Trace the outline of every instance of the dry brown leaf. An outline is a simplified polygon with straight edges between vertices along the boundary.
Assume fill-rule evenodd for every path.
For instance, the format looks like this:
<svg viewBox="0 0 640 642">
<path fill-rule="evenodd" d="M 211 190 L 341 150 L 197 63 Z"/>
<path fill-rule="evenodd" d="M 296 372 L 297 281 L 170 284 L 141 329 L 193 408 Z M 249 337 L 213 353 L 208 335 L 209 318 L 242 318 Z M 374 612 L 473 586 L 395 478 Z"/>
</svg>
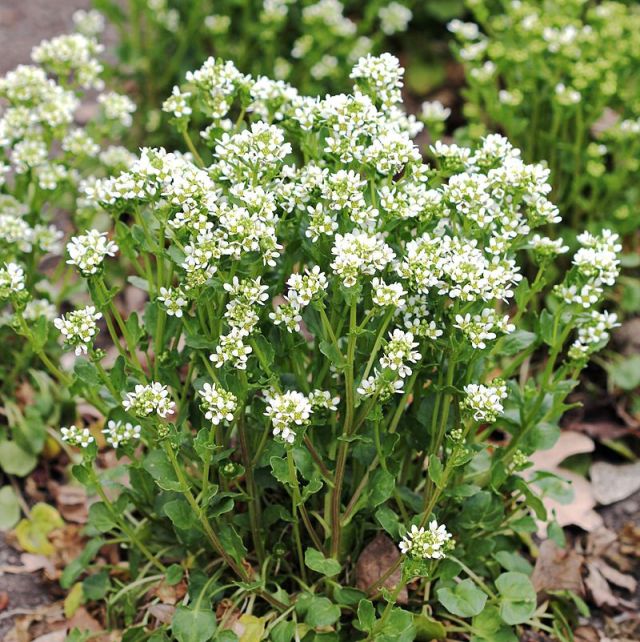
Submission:
<svg viewBox="0 0 640 642">
<path fill-rule="evenodd" d="M 620 534 L 620 553 L 640 558 L 640 526 L 632 523 L 626 523 Z"/>
<path fill-rule="evenodd" d="M 102 631 L 102 627 L 98 621 L 92 616 L 89 613 L 82 605 L 75 612 L 73 616 L 66 622 L 69 631 L 75 628 L 77 628 L 82 631 L 89 631 L 93 633 Z"/>
<path fill-rule="evenodd" d="M 1 591 L 0 594 L 0 612 L 6 609 L 9 603 L 9 596 L 7 592 L 5 591 Z"/>
<path fill-rule="evenodd" d="M 564 460 L 573 455 L 591 452 L 595 449 L 595 445 L 592 439 L 586 435 L 576 432 L 571 431 L 561 432 L 559 439 L 551 449 L 534 453 L 530 458 L 533 465 L 533 470 L 548 470 L 558 467 Z"/>
<path fill-rule="evenodd" d="M 597 559 L 589 562 L 589 564 L 596 567 L 609 583 L 614 584 L 629 591 L 630 593 L 634 593 L 637 587 L 637 581 L 633 576 L 623 573 L 609 565 L 603 559 Z"/>
<path fill-rule="evenodd" d="M 640 432 L 632 427 L 626 426 L 616 422 L 608 420 L 601 420 L 599 421 L 577 421 L 569 423 L 565 427 L 567 430 L 585 434 L 592 438 L 600 440 L 616 439 L 630 435 L 636 435 L 640 436 Z"/>
<path fill-rule="evenodd" d="M 606 606 L 617 607 L 620 605 L 620 600 L 613 593 L 607 581 L 600 571 L 597 566 L 592 563 L 588 565 L 588 574 L 585 580 L 585 583 L 595 604 L 600 607 Z"/>
<path fill-rule="evenodd" d="M 50 572 L 55 570 L 55 567 L 49 558 L 43 555 L 39 555 L 28 553 L 24 553 L 20 555 L 21 566 L 15 565 L 7 565 L 0 567 L 0 573 L 19 574 L 27 574 L 35 572 L 39 570 L 46 570 Z"/>
<path fill-rule="evenodd" d="M 571 549 L 561 549 L 551 540 L 546 540 L 540 545 L 539 553 L 531 579 L 536 592 L 541 593 L 552 590 L 569 590 L 582 597 L 584 596 L 585 590 L 582 578 L 582 569 L 584 561 L 584 557 Z"/>
<path fill-rule="evenodd" d="M 181 580 L 178 584 L 172 586 L 163 580 L 149 591 L 148 596 L 151 597 L 157 597 L 164 604 L 175 605 L 185 596 L 187 589 L 187 584 L 185 580 Z"/>
<path fill-rule="evenodd" d="M 82 487 L 70 484 L 60 485 L 52 482 L 47 485 L 56 502 L 57 507 L 60 513 L 66 521 L 82 524 L 86 523 L 88 519 L 88 506 L 86 490 Z"/>
<path fill-rule="evenodd" d="M 61 629 L 61 630 L 53 632 L 47 633 L 36 638 L 34 638 L 33 642 L 64 642 L 67 636 L 67 633 L 65 629 Z"/>
<path fill-rule="evenodd" d="M 357 561 L 355 571 L 357 588 L 365 590 L 370 586 L 375 584 L 396 562 L 400 555 L 398 548 L 392 540 L 380 532 L 363 550 Z M 397 568 L 383 583 L 383 587 L 392 590 L 401 580 L 401 569 Z M 408 592 L 404 586 L 398 595 L 397 602 L 401 604 L 406 604 L 408 600 Z"/>
<path fill-rule="evenodd" d="M 595 462 L 590 469 L 591 483 L 595 497 L 599 504 L 608 505 L 627 498 L 640 489 L 640 462 L 618 465 L 611 464 L 607 462 Z"/>
<path fill-rule="evenodd" d="M 175 606 L 168 604 L 163 604 L 157 603 L 151 605 L 148 610 L 149 614 L 155 618 L 159 622 L 163 624 L 169 624 L 171 621 L 175 612 L 176 608 Z"/>
<path fill-rule="evenodd" d="M 597 630 L 590 626 L 579 626 L 574 632 L 574 642 L 600 642 L 601 638 Z"/>
</svg>

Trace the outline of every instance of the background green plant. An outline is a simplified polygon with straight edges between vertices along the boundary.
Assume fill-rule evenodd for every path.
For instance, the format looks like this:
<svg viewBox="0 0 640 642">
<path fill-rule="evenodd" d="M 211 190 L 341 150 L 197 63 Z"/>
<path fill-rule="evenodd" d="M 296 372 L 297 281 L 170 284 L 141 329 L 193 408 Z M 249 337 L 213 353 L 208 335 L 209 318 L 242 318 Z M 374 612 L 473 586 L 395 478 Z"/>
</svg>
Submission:
<svg viewBox="0 0 640 642">
<path fill-rule="evenodd" d="M 570 237 L 586 225 L 612 226 L 628 237 L 637 251 L 638 208 L 640 195 L 638 188 L 640 142 L 639 43 L 640 11 L 635 3 L 577 1 L 513 2 L 470 0 L 466 3 L 478 22 L 456 30 L 459 44 L 454 50 L 465 67 L 468 86 L 464 93 L 464 113 L 469 121 L 468 131 L 475 136 L 487 131 L 502 131 L 519 147 L 529 162 L 547 160 L 552 173 L 554 199 L 565 213 Z"/>
</svg>

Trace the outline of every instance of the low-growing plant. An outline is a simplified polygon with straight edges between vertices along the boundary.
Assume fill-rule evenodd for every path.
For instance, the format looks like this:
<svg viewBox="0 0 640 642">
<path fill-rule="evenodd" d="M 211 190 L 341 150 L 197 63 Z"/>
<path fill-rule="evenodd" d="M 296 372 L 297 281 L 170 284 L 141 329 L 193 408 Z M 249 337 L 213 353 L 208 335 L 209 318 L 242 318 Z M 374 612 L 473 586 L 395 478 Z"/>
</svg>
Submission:
<svg viewBox="0 0 640 642">
<path fill-rule="evenodd" d="M 426 165 L 411 139 L 420 126 L 400 109 L 401 67 L 392 55 L 361 58 L 352 70 L 353 94 L 307 98 L 286 84 L 244 75 L 231 63 L 208 59 L 164 104 L 192 154 L 145 148 L 127 171 L 87 187 L 85 198 L 113 215 L 113 237 L 89 230 L 70 239 L 67 260 L 84 280 L 90 300 L 61 318 L 66 343 L 78 353 L 71 386 L 105 412 L 103 436 L 79 422 L 62 427 L 63 440 L 82 451 L 72 474 L 101 498 L 90 507 L 87 550 L 64 571 L 63 586 L 76 583 L 106 540 L 126 545 L 128 566 L 110 576 L 108 566 L 89 570 L 83 584 L 86 595 L 107 601 L 113 626 L 126 629 L 125 640 L 237 640 L 233 622 L 260 640 L 408 640 L 472 635 L 474 640 L 515 640 L 519 627 L 555 632 L 563 641 L 571 638 L 570 609 L 537 604 L 526 557 L 518 553 L 547 515 L 540 496 L 564 491 L 555 475 L 527 472 L 529 455 L 556 442 L 566 397 L 590 354 L 604 346 L 616 315 L 598 311 L 604 290 L 618 274 L 617 235 L 583 233 L 567 277 L 548 293 L 548 307 L 536 307 L 554 259 L 568 248 L 535 229 L 552 229 L 561 216 L 549 199 L 549 169 L 526 163 L 503 136 L 489 135 L 472 149 L 435 143 L 436 168 Z M 166 625 L 135 608 L 153 583 L 177 584 L 184 577 L 189 590 Z M 117 255 L 132 284 L 149 295 L 143 313 L 122 314 L 115 298 L 125 285 Z M 127 481 L 99 467 L 99 450 L 114 447 Z M 388 558 L 372 560 L 366 546 L 377 536 L 391 544 Z M 97 342 L 106 333 L 120 355 L 109 365 Z M 538 265 L 537 276 L 529 282 L 518 267 L 525 254 Z M 194 112 L 210 123 L 195 143 L 190 125 Z M 361 565 L 380 568 L 368 581 Z"/>
<path fill-rule="evenodd" d="M 62 384 L 71 382 L 59 368 L 60 349 L 50 331 L 50 323 L 72 295 L 75 287 L 64 278 L 65 264 L 54 259 L 63 249 L 63 229 L 85 225 L 93 219 L 95 211 L 80 195 L 81 188 L 97 177 L 125 168 L 133 156 L 126 149 L 107 144 L 130 125 L 134 106 L 126 96 L 104 91 L 98 95 L 100 110 L 90 122 L 81 125 L 79 118 L 89 102 L 85 98 L 87 92 L 104 90 L 103 69 L 98 57 L 103 47 L 91 36 L 73 33 L 42 42 L 32 50 L 33 64 L 19 66 L 0 79 L 0 338 L 3 348 L 0 358 L 0 395 L 3 419 L 0 426 L 0 470 L 23 477 L 33 469 L 50 431 L 62 421 L 62 401 L 69 396 L 42 370 L 43 362 Z M 12 520 L 2 519 L 4 529 L 19 515 L 17 500 L 8 486 L 3 492 L 11 506 Z M 50 441 L 51 453 L 60 448 Z"/>
<path fill-rule="evenodd" d="M 554 200 L 567 216 L 572 228 L 566 233 L 576 235 L 590 222 L 594 228 L 613 225 L 620 233 L 627 234 L 638 230 L 640 127 L 640 58 L 640 13 L 637 4 L 583 0 L 498 2 L 491 0 L 467 0 L 478 24 L 454 21 L 449 25 L 460 43 L 455 52 L 465 67 L 467 83 L 464 112 L 470 123 L 469 130 L 474 136 L 488 131 L 502 131 L 519 148 L 528 162 L 546 160 L 551 171 Z"/>
</svg>

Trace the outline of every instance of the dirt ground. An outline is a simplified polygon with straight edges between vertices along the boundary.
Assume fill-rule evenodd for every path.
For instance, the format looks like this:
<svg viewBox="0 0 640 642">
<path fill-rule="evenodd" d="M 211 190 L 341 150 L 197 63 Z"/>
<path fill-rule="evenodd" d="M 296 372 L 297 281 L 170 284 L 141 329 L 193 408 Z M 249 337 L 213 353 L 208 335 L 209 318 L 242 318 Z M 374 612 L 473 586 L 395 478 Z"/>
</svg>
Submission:
<svg viewBox="0 0 640 642">
<path fill-rule="evenodd" d="M 72 23 L 72 15 L 76 9 L 89 8 L 90 0 L 0 0 L 0 75 L 20 64 L 30 62 L 30 49 L 41 40 L 68 31 Z"/>
</svg>

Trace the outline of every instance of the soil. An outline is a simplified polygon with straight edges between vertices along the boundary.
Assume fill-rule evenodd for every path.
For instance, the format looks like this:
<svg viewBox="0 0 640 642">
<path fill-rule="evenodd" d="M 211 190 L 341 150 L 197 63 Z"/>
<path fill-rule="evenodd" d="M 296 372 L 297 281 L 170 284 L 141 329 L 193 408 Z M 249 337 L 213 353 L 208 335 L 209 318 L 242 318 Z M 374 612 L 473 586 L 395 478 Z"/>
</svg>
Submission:
<svg viewBox="0 0 640 642">
<path fill-rule="evenodd" d="M 44 39 L 68 32 L 72 24 L 72 15 L 77 9 L 90 7 L 90 0 L 0 0 L 0 74 L 4 74 L 19 64 L 30 63 L 30 49 Z"/>
</svg>

